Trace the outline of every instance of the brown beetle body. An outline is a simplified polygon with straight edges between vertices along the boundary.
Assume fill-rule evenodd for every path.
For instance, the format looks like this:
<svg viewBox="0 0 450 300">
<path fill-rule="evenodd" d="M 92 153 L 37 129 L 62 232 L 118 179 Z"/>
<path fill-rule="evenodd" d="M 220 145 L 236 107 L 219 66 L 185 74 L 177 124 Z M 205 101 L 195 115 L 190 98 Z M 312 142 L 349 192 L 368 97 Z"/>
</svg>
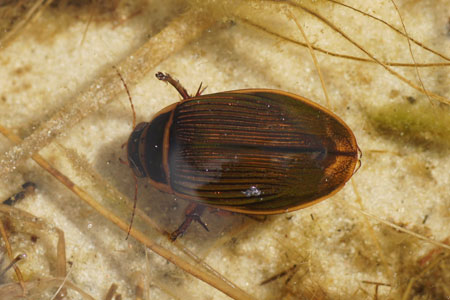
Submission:
<svg viewBox="0 0 450 300">
<path fill-rule="evenodd" d="M 276 90 L 250 89 L 189 97 L 162 110 L 149 123 L 139 123 L 128 140 L 128 157 L 130 166 L 138 177 L 148 177 L 155 187 L 178 197 L 221 209 L 248 214 L 276 214 L 295 210 L 311 205 L 336 193 L 352 176 L 358 162 L 359 149 L 352 131 L 343 121 L 330 111 L 300 96 Z"/>
</svg>

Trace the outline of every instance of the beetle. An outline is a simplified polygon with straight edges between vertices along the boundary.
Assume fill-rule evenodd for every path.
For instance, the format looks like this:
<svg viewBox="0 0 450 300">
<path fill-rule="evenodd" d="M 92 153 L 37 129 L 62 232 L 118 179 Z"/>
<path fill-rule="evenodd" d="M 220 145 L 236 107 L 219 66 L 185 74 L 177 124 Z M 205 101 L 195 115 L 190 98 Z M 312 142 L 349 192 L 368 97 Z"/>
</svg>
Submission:
<svg viewBox="0 0 450 300">
<path fill-rule="evenodd" d="M 194 219 L 207 228 L 199 219 L 204 206 L 251 215 L 265 215 L 285 213 L 307 207 L 333 195 L 340 190 L 356 171 L 360 151 L 351 129 L 337 116 L 327 109 L 303 97 L 279 90 L 263 89 L 245 89 L 202 95 L 201 84 L 195 96 L 190 96 L 181 84 L 168 74 L 158 72 L 155 77 L 174 86 L 184 99 L 168 106 L 157 113 L 150 122 L 142 122 L 135 127 L 127 142 L 128 163 L 136 177 L 147 177 L 151 184 L 158 189 L 194 203 L 186 214 L 186 221 L 170 236 L 173 240 L 183 233 Z"/>
</svg>

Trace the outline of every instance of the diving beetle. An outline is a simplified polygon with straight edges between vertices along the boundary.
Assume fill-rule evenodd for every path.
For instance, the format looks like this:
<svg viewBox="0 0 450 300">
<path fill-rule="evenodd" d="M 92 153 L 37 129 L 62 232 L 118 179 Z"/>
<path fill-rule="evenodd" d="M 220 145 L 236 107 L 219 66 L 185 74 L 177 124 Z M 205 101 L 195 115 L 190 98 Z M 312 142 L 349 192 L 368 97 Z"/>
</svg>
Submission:
<svg viewBox="0 0 450 300">
<path fill-rule="evenodd" d="M 354 173 L 359 160 L 359 149 L 354 135 L 348 126 L 337 116 L 327 109 L 303 97 L 279 90 L 263 89 L 250 89 L 229 91 L 203 95 L 200 87 L 195 96 L 190 96 L 181 84 L 168 74 L 159 72 L 155 75 L 159 80 L 167 82 L 177 89 L 183 99 L 163 109 L 149 122 L 142 122 L 135 127 L 127 142 L 128 162 L 136 177 L 147 177 L 152 185 L 158 189 L 194 203 L 186 216 L 186 221 L 170 236 L 174 240 L 183 233 L 194 219 L 207 228 L 201 221 L 199 216 L 205 206 L 251 215 L 264 215 L 285 213 L 307 207 L 333 195 L 341 189 Z"/>
</svg>

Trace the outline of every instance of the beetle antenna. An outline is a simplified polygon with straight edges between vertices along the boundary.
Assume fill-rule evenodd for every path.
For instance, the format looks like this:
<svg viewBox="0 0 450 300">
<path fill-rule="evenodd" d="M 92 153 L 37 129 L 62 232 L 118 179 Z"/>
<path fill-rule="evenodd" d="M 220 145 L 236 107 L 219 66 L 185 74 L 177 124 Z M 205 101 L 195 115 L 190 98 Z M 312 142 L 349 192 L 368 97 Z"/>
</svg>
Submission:
<svg viewBox="0 0 450 300">
<path fill-rule="evenodd" d="M 132 214 L 130 221 L 129 227 L 127 233 L 126 239 L 124 240 L 127 240 L 130 234 L 132 227 L 135 215 L 135 213 L 137 205 L 137 200 L 138 184 L 136 175 L 133 172 L 133 176 L 135 184 L 134 198 Z"/>
<path fill-rule="evenodd" d="M 173 86 L 180 94 L 184 100 L 191 98 L 191 97 L 186 90 L 180 83 L 179 81 L 172 78 L 170 74 L 167 73 L 157 72 L 155 75 L 157 79 L 167 82 Z"/>
<path fill-rule="evenodd" d="M 123 84 L 128 95 L 129 101 L 130 102 L 133 116 L 133 130 L 136 126 L 136 114 L 133 102 L 128 88 L 126 83 L 118 69 L 114 66 L 113 67 L 116 71 Z"/>
<path fill-rule="evenodd" d="M 127 233 L 126 240 L 127 240 L 130 234 L 132 227 L 135 215 L 136 208 L 137 206 L 137 202 L 138 184 L 136 175 L 135 175 L 133 171 L 133 176 L 135 184 L 134 199 L 132 214 L 130 221 L 130 224 Z M 127 85 L 121 74 L 118 69 L 114 66 L 113 67 L 116 71 L 120 79 L 121 80 L 128 95 L 129 100 L 131 107 L 133 115 L 133 130 L 136 126 L 136 114 L 133 102 Z M 120 163 L 124 163 L 124 161 L 120 159 L 118 160 L 122 162 Z M 129 164 L 125 162 L 125 164 L 129 165 Z"/>
</svg>

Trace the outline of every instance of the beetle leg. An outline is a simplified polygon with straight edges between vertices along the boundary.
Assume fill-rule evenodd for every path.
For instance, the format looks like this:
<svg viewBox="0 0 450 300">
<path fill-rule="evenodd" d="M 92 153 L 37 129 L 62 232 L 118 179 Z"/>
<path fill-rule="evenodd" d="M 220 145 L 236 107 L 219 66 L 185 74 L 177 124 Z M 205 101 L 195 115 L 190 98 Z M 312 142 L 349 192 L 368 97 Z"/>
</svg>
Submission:
<svg viewBox="0 0 450 300">
<path fill-rule="evenodd" d="M 167 73 L 157 72 L 155 75 L 159 80 L 167 82 L 173 86 L 180 94 L 184 100 L 191 98 L 191 97 L 186 90 L 180 83 L 179 81 L 174 79 Z"/>
<path fill-rule="evenodd" d="M 201 219 L 199 215 L 195 215 L 193 216 L 195 221 L 201 225 L 205 230 L 209 232 L 209 230 L 207 226 Z"/>
<path fill-rule="evenodd" d="M 198 203 L 191 203 L 186 210 L 186 216 L 184 222 L 179 226 L 177 230 L 176 230 L 170 234 L 170 238 L 173 242 L 174 241 L 180 236 L 184 235 L 185 232 L 192 222 L 193 221 L 198 222 L 206 231 L 210 231 L 209 230 L 206 224 L 202 221 L 200 217 L 203 212 L 205 208 L 205 206 L 197 204 Z"/>
<path fill-rule="evenodd" d="M 218 216 L 231 216 L 235 213 L 233 212 L 221 209 L 214 207 L 209 207 L 209 213 L 214 214 Z"/>
<path fill-rule="evenodd" d="M 120 163 L 125 165 L 129 166 L 129 163 L 128 162 L 123 160 L 123 159 L 119 157 L 118 159 Z"/>
<path fill-rule="evenodd" d="M 197 91 L 195 95 L 195 97 L 199 96 L 201 94 L 202 82 L 201 82 Z"/>
<path fill-rule="evenodd" d="M 202 86 L 202 82 L 201 82 L 199 87 L 196 93 L 195 97 L 199 96 L 206 90 L 207 86 L 206 85 L 203 89 Z"/>
</svg>

